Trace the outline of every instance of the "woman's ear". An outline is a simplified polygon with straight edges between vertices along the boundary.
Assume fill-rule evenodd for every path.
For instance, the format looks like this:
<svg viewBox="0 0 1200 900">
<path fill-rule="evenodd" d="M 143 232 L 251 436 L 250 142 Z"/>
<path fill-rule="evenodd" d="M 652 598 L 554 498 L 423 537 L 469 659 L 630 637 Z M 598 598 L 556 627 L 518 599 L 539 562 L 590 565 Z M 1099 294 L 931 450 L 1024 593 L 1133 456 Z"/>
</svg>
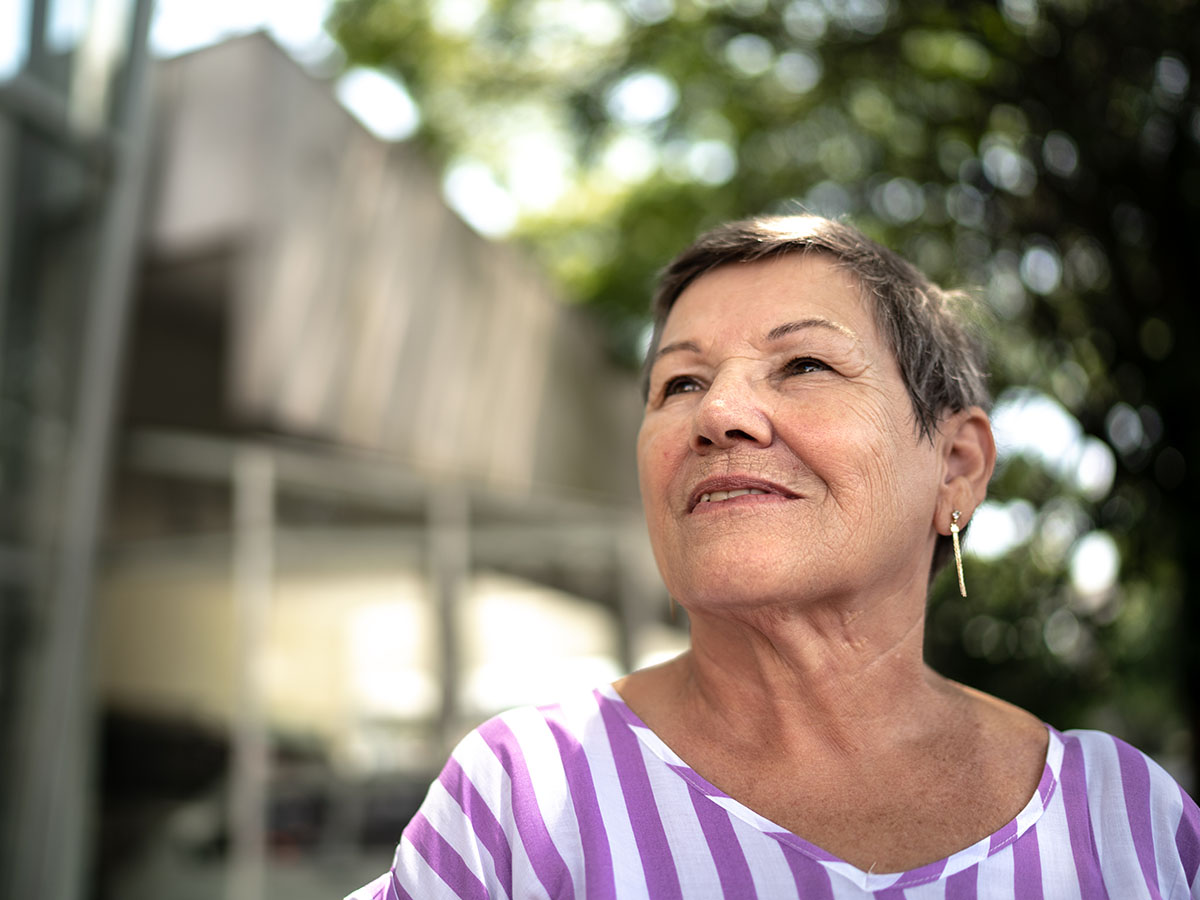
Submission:
<svg viewBox="0 0 1200 900">
<path fill-rule="evenodd" d="M 977 405 L 950 415 L 945 419 L 939 433 L 939 444 L 942 456 L 944 476 L 938 498 L 935 527 L 940 534 L 948 534 L 953 511 L 961 510 L 960 527 L 965 527 L 975 509 L 985 499 L 988 483 L 993 473 L 996 459 L 995 442 L 986 413 Z"/>
</svg>

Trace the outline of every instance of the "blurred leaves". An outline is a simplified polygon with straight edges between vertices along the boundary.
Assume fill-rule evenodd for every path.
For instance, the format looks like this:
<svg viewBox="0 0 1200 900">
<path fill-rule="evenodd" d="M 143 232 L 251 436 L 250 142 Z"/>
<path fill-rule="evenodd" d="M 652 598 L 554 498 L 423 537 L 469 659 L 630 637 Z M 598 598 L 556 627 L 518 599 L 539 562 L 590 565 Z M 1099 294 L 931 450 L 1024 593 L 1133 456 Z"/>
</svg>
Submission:
<svg viewBox="0 0 1200 900">
<path fill-rule="evenodd" d="M 806 209 L 852 220 L 946 284 L 975 286 L 992 317 L 994 387 L 1022 386 L 1054 399 L 1087 433 L 1111 446 L 1116 475 L 1102 492 L 1081 490 L 1066 471 L 1022 456 L 1006 459 L 993 485 L 997 501 L 1023 497 L 1036 519 L 1029 536 L 995 560 L 971 560 L 971 600 L 960 602 L 940 580 L 930 604 L 930 658 L 946 672 L 1021 703 L 1060 725 L 1102 723 L 1154 749 L 1197 710 L 1200 598 L 1186 560 L 1200 559 L 1200 540 L 1185 523 L 1200 499 L 1191 455 L 1200 444 L 1194 411 L 1200 377 L 1186 346 L 1198 334 L 1191 258 L 1200 243 L 1200 91 L 1200 9 L 1190 0 L 1003 0 L 999 3 L 863 0 L 339 0 L 330 25 L 353 64 L 379 67 L 402 78 L 421 108 L 425 146 L 448 169 L 466 162 L 485 165 L 521 209 L 516 235 L 556 274 L 569 297 L 592 307 L 608 325 L 615 354 L 634 360 L 654 272 L 706 225 L 755 213 Z M 1120 555 L 1119 577 L 1103 597 L 1082 598 L 1069 573 L 1072 549 L 1095 530 L 1110 536 Z"/>
</svg>

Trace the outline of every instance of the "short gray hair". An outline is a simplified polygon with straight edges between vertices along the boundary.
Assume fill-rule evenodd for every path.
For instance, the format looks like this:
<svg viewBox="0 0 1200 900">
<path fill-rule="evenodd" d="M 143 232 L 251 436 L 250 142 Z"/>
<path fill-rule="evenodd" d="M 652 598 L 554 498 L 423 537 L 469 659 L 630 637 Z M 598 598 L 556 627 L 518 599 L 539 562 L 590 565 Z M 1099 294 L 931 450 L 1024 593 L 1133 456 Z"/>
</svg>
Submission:
<svg viewBox="0 0 1200 900">
<path fill-rule="evenodd" d="M 829 258 L 858 281 L 865 297 L 871 299 L 876 322 L 897 361 L 909 397 L 920 436 L 931 441 L 944 416 L 975 406 L 990 409 L 991 399 L 987 383 L 986 356 L 978 332 L 978 307 L 966 292 L 940 289 L 913 265 L 848 224 L 812 215 L 759 217 L 725 224 L 703 234 L 661 272 L 652 305 L 653 330 L 643 370 L 642 395 L 648 395 L 649 372 L 671 309 L 686 288 L 704 274 L 724 265 L 763 260 L 793 253 L 815 253 Z M 934 553 L 933 572 L 938 571 L 950 556 L 950 539 L 942 536 Z"/>
</svg>

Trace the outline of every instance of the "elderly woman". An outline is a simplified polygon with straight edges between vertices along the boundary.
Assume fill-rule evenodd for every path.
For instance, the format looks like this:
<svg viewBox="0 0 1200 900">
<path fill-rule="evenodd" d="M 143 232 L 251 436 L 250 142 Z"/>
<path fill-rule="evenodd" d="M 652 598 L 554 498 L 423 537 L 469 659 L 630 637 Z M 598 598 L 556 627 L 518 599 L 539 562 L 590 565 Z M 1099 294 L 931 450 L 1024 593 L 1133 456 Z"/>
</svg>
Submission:
<svg viewBox="0 0 1200 900">
<path fill-rule="evenodd" d="M 551 707 L 518 709 L 483 724 L 460 744 L 402 837 L 391 872 L 352 896 L 360 898 L 1030 898 L 1200 898 L 1200 811 L 1161 767 L 1119 739 L 1097 732 L 1059 732 L 1021 709 L 941 677 L 923 663 L 924 615 L 930 578 L 958 551 L 957 538 L 984 497 L 995 460 L 981 353 L 961 322 L 962 297 L 940 290 L 904 261 L 844 224 L 805 216 L 736 222 L 702 236 L 666 269 L 654 304 L 655 330 L 646 366 L 646 406 L 638 443 L 640 482 L 653 550 L 669 593 L 689 614 L 692 647 L 676 659 Z"/>
</svg>

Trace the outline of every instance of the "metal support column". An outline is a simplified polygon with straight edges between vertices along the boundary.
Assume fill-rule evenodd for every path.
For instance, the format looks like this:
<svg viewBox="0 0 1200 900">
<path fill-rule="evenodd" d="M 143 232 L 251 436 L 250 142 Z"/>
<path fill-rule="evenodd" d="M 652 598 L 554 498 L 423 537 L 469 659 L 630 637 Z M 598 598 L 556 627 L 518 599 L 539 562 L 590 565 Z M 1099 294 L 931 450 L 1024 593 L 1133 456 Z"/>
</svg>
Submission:
<svg viewBox="0 0 1200 900">
<path fill-rule="evenodd" d="M 642 521 L 639 517 L 614 525 L 613 544 L 619 624 L 619 646 L 620 664 L 624 672 L 632 672 L 637 663 L 639 654 L 638 638 L 644 627 L 652 618 L 651 602 L 644 574 L 644 538 Z"/>
<path fill-rule="evenodd" d="M 261 900 L 265 895 L 267 834 L 267 807 L 270 766 L 268 735 L 265 719 L 265 687 L 263 673 L 267 632 L 274 579 L 274 524 L 275 488 L 274 464 L 268 449 L 248 445 L 237 450 L 233 462 L 232 578 L 239 702 L 233 731 L 228 801 L 230 842 L 227 900 Z"/>
<path fill-rule="evenodd" d="M 432 598 L 436 608 L 441 659 L 441 709 L 439 723 L 440 737 L 447 752 L 458 739 L 461 659 L 459 619 L 462 599 L 465 594 L 470 570 L 470 504 L 465 490 L 459 485 L 443 482 L 433 486 L 427 495 L 428 549 L 427 569 Z"/>
<path fill-rule="evenodd" d="M 26 696 L 26 744 L 15 783 L 18 828 L 0 887 L 0 895 L 15 897 L 43 896 L 73 900 L 84 896 L 90 864 L 94 731 L 91 690 L 92 593 L 97 544 L 106 493 L 117 394 L 148 159 L 150 104 L 146 43 L 152 0 L 139 0 L 133 19 L 127 71 L 127 102 L 115 129 L 122 139 L 100 228 L 95 267 L 88 297 L 71 447 L 65 468 L 60 538 L 38 631 L 39 642 Z M 36 4 L 32 25 L 35 38 L 44 28 L 44 4 Z M 36 40 L 30 48 L 31 61 L 45 49 Z"/>
</svg>

